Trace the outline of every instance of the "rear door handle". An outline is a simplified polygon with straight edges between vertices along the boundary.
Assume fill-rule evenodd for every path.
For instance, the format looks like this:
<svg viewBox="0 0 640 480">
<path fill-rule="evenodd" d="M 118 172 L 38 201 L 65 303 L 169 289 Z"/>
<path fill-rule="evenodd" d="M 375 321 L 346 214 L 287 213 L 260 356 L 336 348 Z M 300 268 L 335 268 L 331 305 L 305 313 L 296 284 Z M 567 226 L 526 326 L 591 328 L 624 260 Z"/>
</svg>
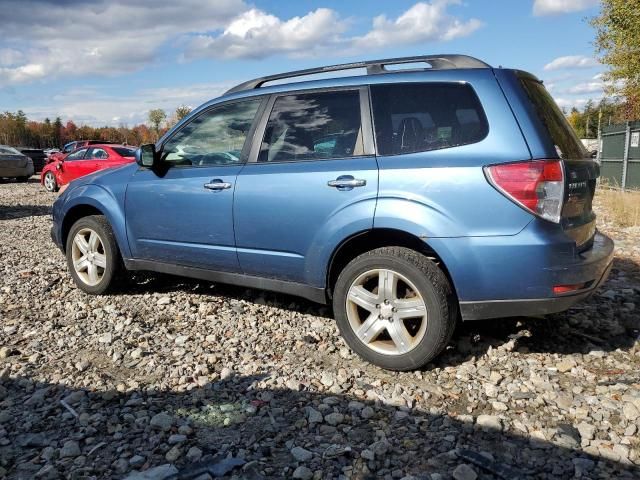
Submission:
<svg viewBox="0 0 640 480">
<path fill-rule="evenodd" d="M 351 189 L 357 187 L 361 187 L 366 185 L 366 180 L 362 179 L 356 179 L 350 175 L 346 175 L 340 176 L 337 179 L 326 182 L 328 186 L 340 189 Z"/>
<path fill-rule="evenodd" d="M 224 182 L 220 179 L 215 179 L 210 182 L 203 185 L 205 189 L 214 190 L 218 191 L 219 190 L 223 190 L 228 189 L 232 187 L 232 183 Z"/>
</svg>

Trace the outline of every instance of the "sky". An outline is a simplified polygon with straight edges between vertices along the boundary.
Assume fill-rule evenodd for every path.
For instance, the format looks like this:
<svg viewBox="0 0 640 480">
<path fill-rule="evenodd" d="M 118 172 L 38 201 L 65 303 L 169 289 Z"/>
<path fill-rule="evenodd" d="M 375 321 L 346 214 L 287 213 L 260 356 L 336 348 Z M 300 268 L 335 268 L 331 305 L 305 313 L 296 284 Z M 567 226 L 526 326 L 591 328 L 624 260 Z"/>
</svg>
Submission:
<svg viewBox="0 0 640 480">
<path fill-rule="evenodd" d="M 169 114 L 179 105 L 195 107 L 240 82 L 268 74 L 330 64 L 389 57 L 451 53 L 472 55 L 492 65 L 523 69 L 540 77 L 561 107 L 583 106 L 589 98 L 596 100 L 603 96 L 601 74 L 606 69 L 594 59 L 594 31 L 587 21 L 598 13 L 598 0 L 348 0 L 263 0 L 0 0 L 0 111 L 24 111 L 30 119 L 73 119 L 77 124 L 127 126 L 145 122 L 150 108 L 164 108 Z"/>
</svg>

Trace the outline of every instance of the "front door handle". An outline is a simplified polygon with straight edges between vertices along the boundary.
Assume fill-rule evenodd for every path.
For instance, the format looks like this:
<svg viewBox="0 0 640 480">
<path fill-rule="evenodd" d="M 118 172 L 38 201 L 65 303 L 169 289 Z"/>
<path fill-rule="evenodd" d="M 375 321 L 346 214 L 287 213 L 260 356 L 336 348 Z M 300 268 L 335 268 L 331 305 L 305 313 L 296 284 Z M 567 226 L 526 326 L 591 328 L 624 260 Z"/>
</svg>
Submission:
<svg viewBox="0 0 640 480">
<path fill-rule="evenodd" d="M 219 190 L 223 190 L 228 189 L 232 187 L 232 184 L 227 182 L 223 182 L 223 181 L 219 179 L 215 179 L 210 182 L 203 185 L 205 189 L 214 190 L 218 191 Z"/>
<path fill-rule="evenodd" d="M 326 182 L 328 186 L 340 189 L 351 189 L 357 187 L 361 187 L 366 185 L 366 180 L 362 179 L 356 179 L 350 175 L 346 175 L 340 176 L 337 179 Z"/>
</svg>

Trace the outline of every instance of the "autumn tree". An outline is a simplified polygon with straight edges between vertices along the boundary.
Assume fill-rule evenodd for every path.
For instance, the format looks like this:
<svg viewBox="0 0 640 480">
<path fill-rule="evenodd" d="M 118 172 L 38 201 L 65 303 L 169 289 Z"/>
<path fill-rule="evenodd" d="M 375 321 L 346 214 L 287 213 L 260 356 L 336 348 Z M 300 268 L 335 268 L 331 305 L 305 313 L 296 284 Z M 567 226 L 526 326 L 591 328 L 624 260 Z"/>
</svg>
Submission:
<svg viewBox="0 0 640 480">
<path fill-rule="evenodd" d="M 182 106 L 177 107 L 175 111 L 175 115 L 178 122 L 182 120 L 184 118 L 192 111 L 191 107 L 184 105 L 180 105 Z"/>
<path fill-rule="evenodd" d="M 601 14 L 590 21 L 596 30 L 595 46 L 599 61 L 609 67 L 604 77 L 607 83 L 606 93 L 623 98 L 625 103 L 625 113 L 628 120 L 640 118 L 640 18 L 638 1 L 620 0 L 602 0 Z"/>
<path fill-rule="evenodd" d="M 151 109 L 148 114 L 148 119 L 157 136 L 159 136 L 160 129 L 160 125 L 164 122 L 167 116 L 165 111 L 162 109 Z"/>
</svg>

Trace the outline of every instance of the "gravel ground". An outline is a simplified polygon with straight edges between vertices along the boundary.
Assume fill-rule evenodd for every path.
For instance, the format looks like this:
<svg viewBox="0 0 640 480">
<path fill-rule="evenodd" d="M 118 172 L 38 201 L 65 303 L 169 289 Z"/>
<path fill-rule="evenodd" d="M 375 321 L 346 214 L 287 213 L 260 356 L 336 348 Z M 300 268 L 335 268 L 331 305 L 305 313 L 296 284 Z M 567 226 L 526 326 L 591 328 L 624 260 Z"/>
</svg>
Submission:
<svg viewBox="0 0 640 480">
<path fill-rule="evenodd" d="M 88 297 L 73 286 L 61 253 L 49 241 L 50 206 L 55 199 L 34 180 L 28 184 L 0 184 L 0 478 L 196 478 L 202 480 L 222 475 L 233 459 L 240 465 L 226 475 L 231 478 L 475 479 L 556 478 L 640 478 L 640 309 L 640 230 L 600 226 L 617 240 L 617 257 L 609 280 L 595 296 L 566 313 L 541 319 L 513 319 L 465 324 L 459 328 L 446 352 L 433 364 L 420 372 L 392 373 L 367 365 L 347 350 L 327 309 L 292 297 L 158 275 L 138 275 L 116 295 Z"/>
</svg>

